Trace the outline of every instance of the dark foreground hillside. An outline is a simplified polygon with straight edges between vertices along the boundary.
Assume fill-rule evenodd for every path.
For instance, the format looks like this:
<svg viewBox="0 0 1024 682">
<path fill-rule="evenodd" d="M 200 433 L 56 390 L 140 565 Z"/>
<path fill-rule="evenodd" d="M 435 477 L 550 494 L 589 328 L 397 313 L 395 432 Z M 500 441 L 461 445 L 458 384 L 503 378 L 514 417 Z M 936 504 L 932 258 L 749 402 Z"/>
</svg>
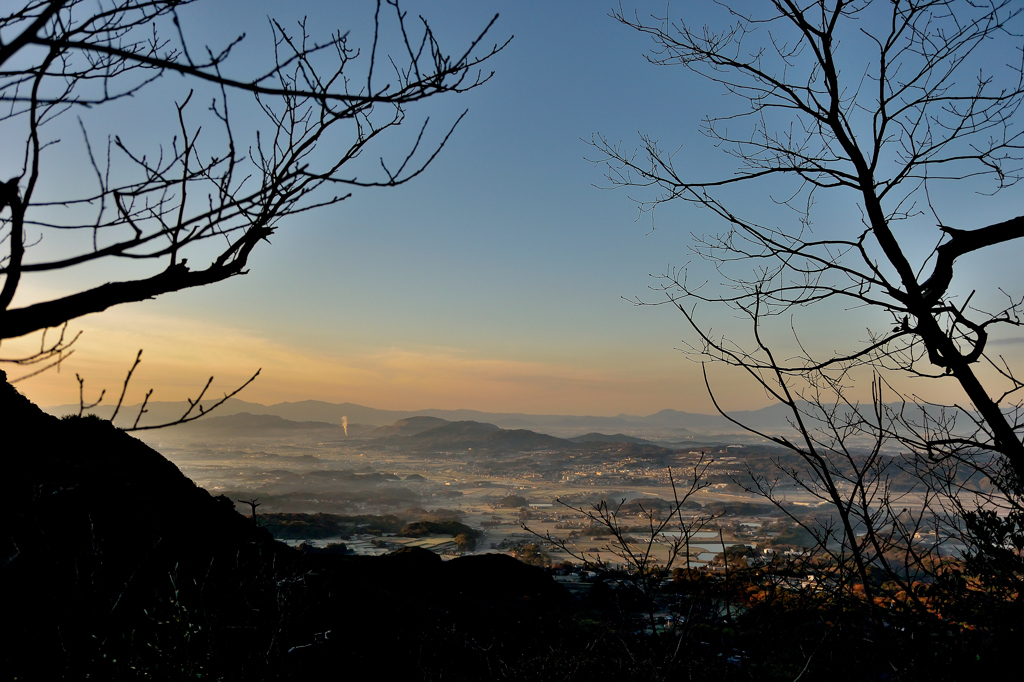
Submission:
<svg viewBox="0 0 1024 682">
<path fill-rule="evenodd" d="M 625 581 L 596 582 L 587 596 L 572 598 L 546 571 L 502 555 L 469 556 L 445 562 L 427 551 L 407 551 L 376 558 L 299 552 L 281 544 L 236 511 L 231 500 L 207 494 L 158 453 L 108 423 L 94 418 L 57 419 L 41 412 L 0 377 L 0 419 L 2 423 L 0 497 L 0 607 L 7 634 L 0 641 L 0 674 L 6 679 L 160 679 L 297 680 L 375 677 L 415 680 L 644 680 L 667 679 L 760 680 L 806 679 L 865 680 L 961 679 L 998 670 L 1011 651 L 1000 648 L 998 632 L 978 635 L 949 622 L 938 628 L 909 621 L 866 622 L 862 613 L 816 609 L 790 594 L 756 603 L 749 595 L 771 595 L 764 585 L 722 582 L 713 576 L 680 576 L 662 589 L 657 603 L 646 601 Z M 654 610 L 670 608 L 685 615 L 673 628 L 649 629 Z"/>
<path fill-rule="evenodd" d="M 379 557 L 309 556 L 283 545 L 235 511 L 233 501 L 201 490 L 160 454 L 106 422 L 92 418 L 57 419 L 40 411 L 7 384 L 0 381 L 0 414 L 3 420 L 3 453 L 0 611 L 10 628 L 1 643 L 0 668 L 7 677 L 22 679 L 226 678 L 231 679 L 307 678 L 320 670 L 335 670 L 342 655 L 346 666 L 379 666 L 408 674 L 472 665 L 456 651 L 492 646 L 494 626 L 505 636 L 543 636 L 546 618 L 564 606 L 568 595 L 543 571 L 502 555 L 467 557 L 447 562 L 424 550 Z"/>
</svg>

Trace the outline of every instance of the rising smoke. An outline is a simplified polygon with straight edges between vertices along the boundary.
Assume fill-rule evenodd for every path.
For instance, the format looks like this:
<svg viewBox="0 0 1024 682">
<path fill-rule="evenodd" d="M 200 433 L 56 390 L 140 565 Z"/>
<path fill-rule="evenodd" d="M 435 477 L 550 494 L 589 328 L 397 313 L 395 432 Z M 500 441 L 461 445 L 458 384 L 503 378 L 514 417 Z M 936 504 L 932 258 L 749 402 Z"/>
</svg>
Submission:
<svg viewBox="0 0 1024 682">
<path fill-rule="evenodd" d="M 344 431 L 345 436 L 347 437 L 348 435 L 348 420 L 347 416 L 343 416 L 342 419 L 342 424 Z"/>
</svg>

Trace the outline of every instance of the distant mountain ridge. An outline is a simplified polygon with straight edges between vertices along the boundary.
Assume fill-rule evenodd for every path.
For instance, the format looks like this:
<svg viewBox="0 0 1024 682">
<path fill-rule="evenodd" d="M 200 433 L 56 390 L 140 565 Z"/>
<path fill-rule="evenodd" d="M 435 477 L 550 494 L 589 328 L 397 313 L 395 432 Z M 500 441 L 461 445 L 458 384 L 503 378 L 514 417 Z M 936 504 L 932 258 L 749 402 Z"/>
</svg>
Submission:
<svg viewBox="0 0 1024 682">
<path fill-rule="evenodd" d="M 375 428 L 357 424 L 348 424 L 348 435 L 343 427 L 325 422 L 294 421 L 270 414 L 256 415 L 246 412 L 232 415 L 212 416 L 176 427 L 180 433 L 190 434 L 204 439 L 210 436 L 241 438 L 290 436 L 298 432 L 313 433 L 339 441 L 348 438 L 435 449 L 440 448 L 481 448 L 487 450 L 518 450 L 563 449 L 578 445 L 605 445 L 617 443 L 654 446 L 654 442 L 621 434 L 612 435 L 591 433 L 571 439 L 565 439 L 525 429 L 503 429 L 493 424 L 474 421 L 460 421 L 452 422 L 436 417 L 420 416 L 397 420 L 394 424 Z"/>
<path fill-rule="evenodd" d="M 342 432 L 342 426 L 326 422 L 314 421 L 295 421 L 271 414 L 256 415 L 249 412 L 242 412 L 230 415 L 224 415 L 214 412 L 211 416 L 189 423 L 186 428 L 197 430 L 208 431 L 233 431 L 240 430 L 260 432 L 264 431 L 283 430 L 289 431 L 300 430 L 325 430 Z"/>
<path fill-rule="evenodd" d="M 506 430 L 526 429 L 562 438 L 578 439 L 583 434 L 613 434 L 650 441 L 679 442 L 688 440 L 757 439 L 721 415 L 698 414 L 668 409 L 646 416 L 621 414 L 613 417 L 577 415 L 538 415 L 522 413 L 491 413 L 465 409 L 452 410 L 430 409 L 414 411 L 381 410 L 351 403 L 336 404 L 313 400 L 265 405 L 230 398 L 206 420 L 241 414 L 266 415 L 294 422 L 312 422 L 340 426 L 346 417 L 350 426 L 360 425 L 349 433 L 363 438 L 375 427 L 383 427 L 380 435 L 409 435 L 450 422 L 474 422 L 491 424 Z M 729 412 L 736 421 L 763 432 L 793 434 L 789 409 L 780 403 L 757 410 Z M 139 423 L 144 426 L 174 421 L 189 409 L 188 402 L 151 402 Z M 121 407 L 116 424 L 123 427 L 132 426 L 139 409 L 139 405 Z M 53 415 L 78 414 L 79 405 L 63 405 L 42 408 Z M 113 406 L 101 406 L 88 411 L 106 419 L 113 413 Z M 903 413 L 921 420 L 922 407 L 908 404 Z M 203 401 L 203 409 L 209 409 L 215 401 Z M 894 402 L 890 407 L 898 411 L 903 405 Z"/>
<path fill-rule="evenodd" d="M 373 430 L 369 435 L 373 437 L 402 436 L 412 436 L 444 425 L 449 421 L 440 418 L 427 416 L 418 416 L 397 420 L 393 425 L 381 426 Z"/>
<path fill-rule="evenodd" d="M 668 409 L 646 416 L 621 414 L 613 417 L 580 415 L 538 415 L 522 413 L 492 413 L 466 409 L 449 410 L 435 409 L 403 411 L 378 409 L 350 403 L 330 403 L 312 400 L 264 405 L 231 398 L 212 415 L 221 417 L 244 413 L 255 415 L 271 415 L 295 422 L 322 422 L 339 426 L 346 417 L 349 423 L 380 426 L 391 430 L 397 421 L 433 418 L 451 422 L 470 421 L 493 424 L 502 429 L 528 429 L 562 437 L 577 437 L 582 433 L 618 433 L 633 437 L 686 438 L 696 435 L 742 433 L 740 429 L 721 416 L 691 413 Z M 779 404 L 758 410 L 732 413 L 735 418 L 756 428 L 786 429 L 786 408 Z M 150 402 L 139 424 L 148 425 L 173 421 L 182 415 L 189 407 L 186 402 Z M 139 405 L 121 407 L 116 424 L 129 427 L 134 421 Z M 49 413 L 59 415 L 79 413 L 79 405 L 60 405 L 43 408 Z M 113 406 L 100 406 L 89 411 L 107 419 L 113 412 Z M 418 421 L 399 428 L 404 431 L 415 430 L 427 422 Z M 214 401 L 203 401 L 204 410 L 210 408 Z"/>
</svg>

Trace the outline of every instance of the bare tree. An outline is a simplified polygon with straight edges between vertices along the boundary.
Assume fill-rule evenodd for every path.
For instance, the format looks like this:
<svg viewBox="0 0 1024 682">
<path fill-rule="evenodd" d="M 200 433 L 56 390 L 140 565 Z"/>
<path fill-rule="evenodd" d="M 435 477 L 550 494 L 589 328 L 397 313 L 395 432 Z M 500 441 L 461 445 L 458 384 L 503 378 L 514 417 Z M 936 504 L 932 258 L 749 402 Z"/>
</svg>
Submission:
<svg viewBox="0 0 1024 682">
<path fill-rule="evenodd" d="M 411 19 L 396 0 L 378 0 L 366 46 L 360 49 L 340 30 L 317 40 L 306 20 L 290 27 L 270 18 L 266 64 L 239 64 L 244 35 L 214 46 L 195 45 L 185 29 L 199 0 L 25 0 L 0 10 L 0 120 L 7 166 L 20 169 L 0 186 L 0 275 L 0 341 L 60 327 L 59 337 L 44 338 L 37 353 L 5 359 L 22 365 L 59 362 L 73 341 L 62 326 L 83 315 L 245 274 L 253 250 L 272 235 L 288 217 L 345 200 L 354 188 L 397 186 L 419 175 L 441 151 L 461 116 L 430 143 L 425 120 L 404 154 L 378 164 L 357 164 L 358 157 L 406 120 L 408 107 L 435 96 L 468 91 L 491 78 L 480 65 L 504 46 L 482 44 L 495 19 L 453 53 L 440 46 L 426 18 Z M 135 144 L 117 134 L 98 136 L 79 117 L 77 134 L 86 159 L 76 178 L 94 177 L 92 189 L 78 192 L 46 179 L 70 162 L 69 119 L 101 109 L 116 117 L 119 103 L 142 96 L 161 97 L 160 87 L 172 88 L 166 102 L 178 129 L 153 131 L 154 140 Z M 21 306 L 14 300 L 25 277 L 120 263 L 134 267 L 104 270 L 113 280 Z M 63 249 L 35 250 L 40 242 L 70 245 Z M 185 77 L 183 90 L 168 85 L 171 76 Z"/>
<path fill-rule="evenodd" d="M 774 400 L 789 407 L 792 432 L 759 434 L 801 456 L 805 467 L 783 473 L 789 484 L 818 496 L 835 510 L 836 525 L 818 528 L 817 539 L 843 564 L 850 562 L 866 587 L 871 566 L 882 567 L 907 593 L 913 578 L 888 561 L 901 552 L 906 565 L 925 566 L 941 557 L 922 553 L 920 540 L 943 518 L 956 531 L 986 504 L 1020 508 L 1024 466 L 1020 380 L 1005 359 L 993 355 L 989 339 L 998 329 L 1020 327 L 1024 293 L 976 292 L 955 266 L 959 257 L 984 249 L 1003 248 L 1024 235 L 1024 215 L 987 225 L 957 227 L 943 223 L 938 192 L 979 203 L 1019 182 L 1024 134 L 1019 127 L 1024 83 L 1020 4 L 1009 0 L 766 0 L 756 3 L 721 3 L 730 24 L 719 32 L 667 16 L 646 18 L 619 8 L 613 18 L 653 39 L 652 64 L 680 66 L 714 83 L 740 103 L 735 112 L 705 119 L 701 132 L 736 161 L 737 171 L 722 177 L 701 177 L 696 164 L 645 135 L 640 151 L 630 151 L 600 135 L 592 140 L 611 185 L 654 190 L 638 200 L 644 212 L 670 201 L 687 202 L 718 217 L 726 225 L 722 234 L 695 236 L 694 253 L 717 268 L 719 283 L 689 276 L 686 267 L 670 270 L 658 288 L 682 314 L 699 339 L 690 348 L 702 361 L 724 363 L 748 375 Z M 805 343 L 800 322 L 823 310 L 847 310 L 872 319 L 863 338 L 830 338 L 826 352 Z M 970 403 L 945 405 L 894 389 L 904 379 L 957 382 Z M 707 305 L 724 307 L 749 323 L 750 339 L 745 342 L 714 333 L 702 315 Z M 906 228 L 931 221 L 935 247 L 921 256 Z M 917 497 L 895 495 L 889 480 L 899 470 L 918 476 Z M 839 206 L 859 213 L 861 225 L 847 228 L 835 214 Z M 854 401 L 853 385 L 871 381 L 872 400 Z M 777 483 L 761 479 L 751 488 L 778 500 Z M 824 196 L 829 200 L 824 229 L 814 230 Z M 750 200 L 759 187 L 768 202 L 756 208 Z M 995 486 L 986 497 L 982 477 Z"/>
<path fill-rule="evenodd" d="M 256 508 L 261 505 L 258 497 L 245 500 L 239 499 L 238 502 L 249 505 L 251 509 L 251 518 L 254 523 L 258 525 L 257 515 L 256 512 Z"/>
<path fill-rule="evenodd" d="M 558 499 L 560 505 L 588 520 L 592 527 L 611 536 L 611 542 L 604 545 L 606 556 L 614 557 L 637 584 L 644 596 L 653 595 L 663 572 L 670 571 L 679 558 L 688 563 L 690 556 L 690 541 L 717 515 L 684 511 L 695 495 L 709 486 L 706 475 L 711 461 L 702 454 L 695 463 L 687 479 L 678 484 L 670 468 L 667 474 L 674 498 L 662 508 L 649 503 L 647 507 L 639 503 L 639 513 L 643 523 L 637 528 L 630 529 L 629 521 L 622 512 L 626 499 L 610 503 L 605 499 L 589 506 L 576 506 Z M 535 532 L 524 522 L 523 529 L 552 544 L 585 566 L 607 571 L 608 562 L 600 557 L 599 553 L 577 548 L 571 540 Z M 660 561 L 656 551 L 657 544 L 664 548 L 665 558 Z"/>
<path fill-rule="evenodd" d="M 549 532 L 542 534 L 530 528 L 526 520 L 520 522 L 523 529 L 557 548 L 583 566 L 606 577 L 610 576 L 638 592 L 650 627 L 654 633 L 658 631 L 657 612 L 662 583 L 678 563 L 682 563 L 684 574 L 689 575 L 692 541 L 699 537 L 699 533 L 722 514 L 687 508 L 694 496 L 708 487 L 707 473 L 712 461 L 702 454 L 694 463 L 685 479 L 678 481 L 672 471 L 667 470 L 673 498 L 662 505 L 637 503 L 641 524 L 632 527 L 625 508 L 626 500 L 613 501 L 601 500 L 588 506 L 575 506 L 562 500 L 557 500 L 560 505 L 588 522 L 592 529 L 610 538 L 602 547 L 604 553 L 580 547 L 571 534 L 567 537 L 556 537 Z"/>
</svg>

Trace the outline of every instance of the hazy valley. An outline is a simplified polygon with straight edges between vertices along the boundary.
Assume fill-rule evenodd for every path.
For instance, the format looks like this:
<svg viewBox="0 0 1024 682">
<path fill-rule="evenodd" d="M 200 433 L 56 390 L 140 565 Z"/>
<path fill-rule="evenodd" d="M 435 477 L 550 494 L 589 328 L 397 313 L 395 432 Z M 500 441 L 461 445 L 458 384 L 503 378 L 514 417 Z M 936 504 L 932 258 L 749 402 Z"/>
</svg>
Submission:
<svg viewBox="0 0 1024 682">
<path fill-rule="evenodd" d="M 690 548 L 690 566 L 706 566 L 729 545 L 744 544 L 762 555 L 773 548 L 792 552 L 814 544 L 777 507 L 750 491 L 753 475 L 774 474 L 778 461 L 797 466 L 796 459 L 758 437 L 732 432 L 725 418 L 666 410 L 650 416 L 548 416 L 432 410 L 404 413 L 311 401 L 267 406 L 231 400 L 212 414 L 194 422 L 137 434 L 211 494 L 228 496 L 242 513 L 251 514 L 250 500 L 258 501 L 257 513 L 280 540 L 323 547 L 343 543 L 348 551 L 376 556 L 408 545 L 427 548 L 447 556 L 494 551 L 522 556 L 524 547 L 535 546 L 546 563 L 600 556 L 617 563 L 614 538 L 575 509 L 590 510 L 603 500 L 621 506 L 621 519 L 642 542 L 645 524 L 669 508 L 699 467 L 702 489 L 689 499 L 682 514 L 700 531 Z M 402 538 L 401 526 L 412 522 L 453 520 L 473 530 L 474 543 L 458 545 L 452 532 Z M 814 517 L 821 501 L 793 484 L 784 488 L 787 502 L 798 516 Z M 785 432 L 787 425 L 780 409 L 770 408 L 746 415 L 769 432 Z M 188 406 L 156 403 L 143 415 L 151 424 L 176 419 Z M 674 525 L 654 545 L 653 557 L 666 564 Z M 125 408 L 116 421 L 130 426 L 140 408 Z M 66 406 L 47 409 L 56 415 L 74 409 Z M 370 517 L 390 517 L 390 523 L 371 522 Z M 331 514 L 319 520 L 295 515 Z M 560 548 L 540 535 L 567 543 Z"/>
</svg>

